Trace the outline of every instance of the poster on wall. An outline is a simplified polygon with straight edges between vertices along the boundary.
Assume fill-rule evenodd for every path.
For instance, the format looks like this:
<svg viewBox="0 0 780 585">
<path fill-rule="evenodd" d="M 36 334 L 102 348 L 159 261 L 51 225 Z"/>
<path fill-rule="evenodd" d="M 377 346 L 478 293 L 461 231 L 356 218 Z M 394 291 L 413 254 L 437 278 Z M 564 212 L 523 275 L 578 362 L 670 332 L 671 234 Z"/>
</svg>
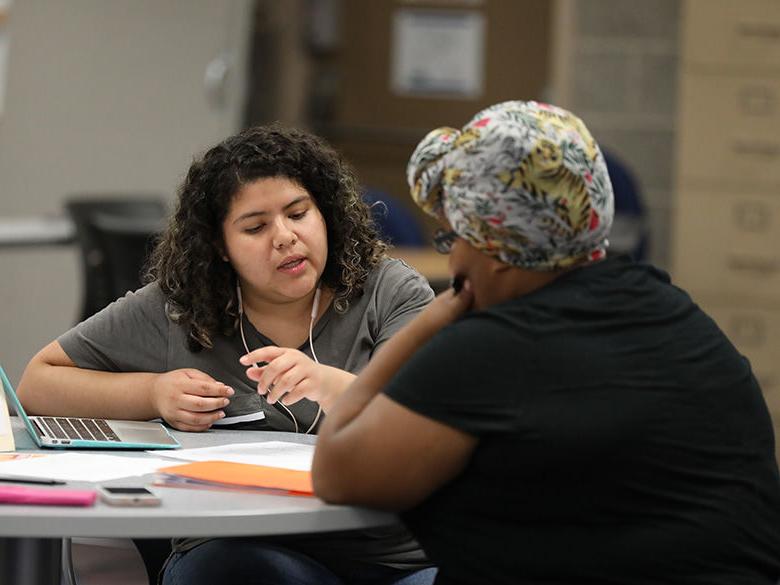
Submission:
<svg viewBox="0 0 780 585">
<path fill-rule="evenodd" d="M 9 19 L 11 0 L 0 0 L 0 116 L 2 116 L 4 106 L 6 90 L 8 61 L 10 46 Z"/>
<path fill-rule="evenodd" d="M 398 95 L 460 99 L 478 99 L 483 93 L 483 81 L 485 42 L 485 16 L 479 11 L 400 9 L 394 14 L 391 44 L 391 90 Z"/>
</svg>

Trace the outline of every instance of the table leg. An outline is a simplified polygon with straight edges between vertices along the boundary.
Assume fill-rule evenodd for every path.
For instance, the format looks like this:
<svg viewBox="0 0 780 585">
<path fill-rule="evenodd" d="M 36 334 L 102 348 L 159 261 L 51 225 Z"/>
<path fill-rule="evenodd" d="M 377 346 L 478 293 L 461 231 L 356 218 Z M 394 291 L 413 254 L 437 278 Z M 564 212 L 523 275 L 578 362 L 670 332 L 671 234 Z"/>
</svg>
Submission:
<svg viewBox="0 0 780 585">
<path fill-rule="evenodd" d="M 0 583 L 19 585 L 61 585 L 61 563 L 62 543 L 60 538 L 0 538 Z"/>
</svg>

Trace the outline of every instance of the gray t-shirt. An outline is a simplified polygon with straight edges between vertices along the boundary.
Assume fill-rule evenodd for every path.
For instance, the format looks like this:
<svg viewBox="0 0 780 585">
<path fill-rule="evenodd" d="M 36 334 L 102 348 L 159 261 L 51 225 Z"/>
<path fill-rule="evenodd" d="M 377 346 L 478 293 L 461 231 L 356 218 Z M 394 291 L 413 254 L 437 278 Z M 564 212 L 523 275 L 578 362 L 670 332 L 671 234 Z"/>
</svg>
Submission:
<svg viewBox="0 0 780 585">
<path fill-rule="evenodd" d="M 256 391 L 256 384 L 246 377 L 246 369 L 237 359 L 246 353 L 240 336 L 213 336 L 213 348 L 194 353 L 187 348 L 185 329 L 167 318 L 165 307 L 166 299 L 155 282 L 129 293 L 59 337 L 58 342 L 78 367 L 115 372 L 164 372 L 184 368 L 195 368 L 232 387 L 235 393 L 225 410 L 226 418 L 263 412 L 266 417 L 238 425 L 256 430 L 294 431 L 294 422 L 278 405 L 270 405 Z M 354 373 L 360 372 L 377 349 L 430 302 L 433 294 L 426 280 L 402 261 L 387 258 L 370 273 L 361 296 L 352 300 L 346 313 L 340 315 L 330 306 L 313 328 L 313 344 L 319 362 Z M 407 532 L 396 527 L 388 530 L 341 533 L 337 535 L 301 538 L 286 543 L 305 542 L 306 552 L 318 558 L 318 549 L 324 553 L 321 561 L 355 559 L 405 568 L 424 565 L 425 560 L 418 546 Z M 317 414 L 318 405 L 305 399 L 289 407 L 302 430 L 308 429 Z M 275 343 L 262 334 L 262 323 L 257 329 L 244 317 L 243 325 L 248 347 L 252 350 Z M 182 538 L 174 541 L 174 550 L 187 550 L 207 539 Z M 307 342 L 300 350 L 311 356 Z"/>
<path fill-rule="evenodd" d="M 256 391 L 256 384 L 246 377 L 246 368 L 237 360 L 246 353 L 240 335 L 227 336 L 217 335 L 213 338 L 213 348 L 194 353 L 186 347 L 186 330 L 166 317 L 165 299 L 157 284 L 153 283 L 126 295 L 59 337 L 58 341 L 66 353 L 79 367 L 113 372 L 165 372 L 183 368 L 197 369 L 232 387 L 235 393 L 225 411 L 227 418 L 263 412 L 266 418 L 242 426 L 259 430 L 294 431 L 294 422 L 278 405 L 270 405 Z M 375 268 L 368 277 L 361 297 L 352 301 L 348 311 L 341 315 L 330 306 L 313 328 L 313 343 L 319 362 L 354 373 L 362 369 L 376 350 L 425 306 L 432 299 L 432 292 L 425 279 L 401 261 L 387 259 Z M 244 316 L 243 326 L 248 348 L 252 350 L 275 343 L 262 334 L 262 322 L 257 328 Z M 302 431 L 307 429 L 316 416 L 317 404 L 303 400 L 290 407 Z M 298 348 L 311 357 L 309 343 Z"/>
</svg>

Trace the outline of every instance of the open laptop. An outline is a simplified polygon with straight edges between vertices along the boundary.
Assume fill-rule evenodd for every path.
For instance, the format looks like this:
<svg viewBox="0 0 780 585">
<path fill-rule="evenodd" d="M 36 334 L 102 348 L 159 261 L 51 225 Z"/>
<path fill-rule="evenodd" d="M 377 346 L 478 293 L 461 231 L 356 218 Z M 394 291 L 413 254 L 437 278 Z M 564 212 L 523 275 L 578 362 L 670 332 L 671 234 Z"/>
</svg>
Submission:
<svg viewBox="0 0 780 585">
<path fill-rule="evenodd" d="M 36 445 L 43 448 L 87 448 L 110 449 L 171 449 L 181 447 L 162 424 L 155 422 L 114 420 L 90 418 L 68 417 L 28 416 L 25 411 L 2 367 L 0 367 L 0 375 L 5 393 L 10 403 L 24 422 Z"/>
</svg>

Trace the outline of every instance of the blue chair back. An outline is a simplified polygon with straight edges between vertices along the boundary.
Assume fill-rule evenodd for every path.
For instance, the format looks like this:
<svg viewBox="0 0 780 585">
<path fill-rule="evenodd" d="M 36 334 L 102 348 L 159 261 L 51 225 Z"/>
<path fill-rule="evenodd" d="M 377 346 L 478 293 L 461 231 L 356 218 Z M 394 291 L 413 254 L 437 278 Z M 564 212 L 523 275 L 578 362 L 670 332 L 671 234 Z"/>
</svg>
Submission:
<svg viewBox="0 0 780 585">
<path fill-rule="evenodd" d="M 649 236 L 647 228 L 646 212 L 638 183 L 633 174 L 626 164 L 610 151 L 602 149 L 613 189 L 615 205 L 615 218 L 610 239 L 611 245 L 610 251 L 630 254 L 636 261 L 643 261 L 647 259 L 649 243 Z"/>
<path fill-rule="evenodd" d="M 420 247 L 426 245 L 425 232 L 418 217 L 404 205 L 400 203 L 391 195 L 382 191 L 367 188 L 363 194 L 363 199 L 371 208 L 373 218 L 383 240 L 395 246 L 406 247 Z"/>
</svg>

